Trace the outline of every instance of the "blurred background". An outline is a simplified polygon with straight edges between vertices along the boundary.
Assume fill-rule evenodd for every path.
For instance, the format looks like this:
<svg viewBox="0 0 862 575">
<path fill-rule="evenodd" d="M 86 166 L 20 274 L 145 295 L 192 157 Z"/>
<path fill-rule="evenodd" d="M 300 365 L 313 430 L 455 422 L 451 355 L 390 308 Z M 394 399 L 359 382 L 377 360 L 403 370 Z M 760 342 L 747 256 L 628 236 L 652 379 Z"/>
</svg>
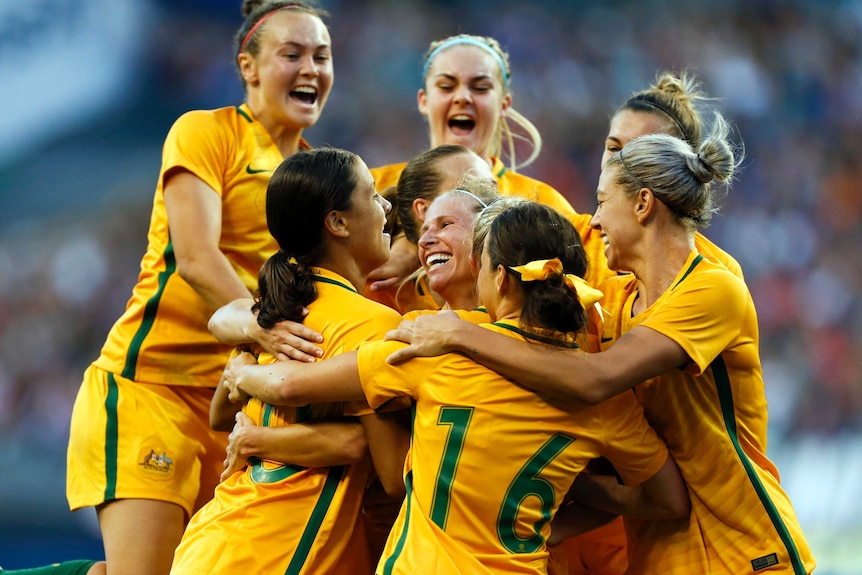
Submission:
<svg viewBox="0 0 862 575">
<path fill-rule="evenodd" d="M 305 133 L 311 144 L 329 144 L 357 151 L 370 166 L 406 160 L 427 147 L 427 132 L 415 105 L 424 53 L 432 40 L 463 32 L 494 36 L 511 54 L 514 106 L 534 122 L 545 138 L 541 158 L 524 172 L 559 188 L 578 211 L 592 213 L 601 152 L 609 116 L 632 92 L 648 86 L 660 68 L 695 71 L 746 146 L 745 167 L 706 234 L 740 261 L 757 306 L 770 412 L 769 456 L 776 462 L 819 563 L 818 574 L 862 574 L 862 236 L 862 0 L 495 1 L 322 0 L 329 11 L 337 81 L 320 123 Z M 85 366 L 95 358 L 113 321 L 120 315 L 138 274 L 163 140 L 174 119 L 187 110 L 240 104 L 243 96 L 232 59 L 232 35 L 241 24 L 240 0 L 0 0 L 0 207 L 0 565 L 8 569 L 74 558 L 103 557 L 93 513 L 69 513 L 64 496 L 65 452 L 71 408 Z"/>
</svg>

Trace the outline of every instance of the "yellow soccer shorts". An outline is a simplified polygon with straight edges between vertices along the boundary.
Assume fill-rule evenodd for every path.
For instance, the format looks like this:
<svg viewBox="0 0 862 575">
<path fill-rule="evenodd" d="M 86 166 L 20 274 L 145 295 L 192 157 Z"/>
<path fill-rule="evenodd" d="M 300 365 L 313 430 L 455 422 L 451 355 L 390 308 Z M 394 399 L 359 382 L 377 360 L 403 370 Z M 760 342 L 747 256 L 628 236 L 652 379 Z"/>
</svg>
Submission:
<svg viewBox="0 0 862 575">
<path fill-rule="evenodd" d="M 223 467 L 228 433 L 213 431 L 209 424 L 209 408 L 213 390 L 205 388 L 149 384 L 131 381 L 91 365 L 87 370 L 73 408 L 67 459 L 67 499 L 72 510 L 100 504 L 117 499 L 148 499 L 174 503 L 182 507 L 189 516 L 211 498 Z"/>
</svg>

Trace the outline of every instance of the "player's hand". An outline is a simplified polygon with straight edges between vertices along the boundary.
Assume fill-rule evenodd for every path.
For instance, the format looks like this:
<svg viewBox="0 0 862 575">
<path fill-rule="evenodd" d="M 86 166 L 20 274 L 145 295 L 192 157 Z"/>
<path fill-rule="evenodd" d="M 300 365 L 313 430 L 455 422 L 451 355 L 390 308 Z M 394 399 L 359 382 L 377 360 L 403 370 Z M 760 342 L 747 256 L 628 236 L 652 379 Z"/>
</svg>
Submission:
<svg viewBox="0 0 862 575">
<path fill-rule="evenodd" d="M 408 240 L 403 235 L 398 237 L 393 241 L 390 251 L 390 258 L 386 263 L 374 270 L 368 275 L 367 284 L 372 291 L 383 291 L 397 288 L 400 283 L 420 267 L 417 250 L 417 246 Z"/>
<path fill-rule="evenodd" d="M 396 365 L 415 357 L 427 357 L 438 356 L 454 350 L 453 334 L 464 322 L 453 311 L 442 311 L 436 314 L 419 315 L 414 321 L 408 320 L 402 321 L 397 329 L 389 331 L 385 336 L 385 340 L 401 341 L 410 345 L 392 353 L 387 359 L 387 364 Z"/>
<path fill-rule="evenodd" d="M 260 329 L 255 331 L 252 336 L 262 349 L 282 361 L 293 360 L 312 362 L 323 356 L 323 350 L 316 345 L 323 341 L 322 335 L 300 323 L 286 320 L 276 324 L 270 329 Z"/>
<path fill-rule="evenodd" d="M 229 440 L 226 451 L 226 457 L 224 461 L 225 470 L 221 474 L 220 481 L 224 481 L 235 472 L 245 468 L 247 464 L 247 459 L 239 454 L 243 453 L 244 442 L 247 435 L 246 432 L 254 423 L 252 419 L 242 412 L 236 413 L 236 422 L 232 431 L 229 435 Z"/>
<path fill-rule="evenodd" d="M 228 389 L 229 393 L 228 397 L 233 403 L 246 402 L 250 396 L 240 389 L 240 383 L 243 372 L 246 366 L 257 365 L 257 360 L 251 353 L 243 352 L 234 357 L 228 362 L 223 374 L 223 378 L 222 385 Z"/>
</svg>

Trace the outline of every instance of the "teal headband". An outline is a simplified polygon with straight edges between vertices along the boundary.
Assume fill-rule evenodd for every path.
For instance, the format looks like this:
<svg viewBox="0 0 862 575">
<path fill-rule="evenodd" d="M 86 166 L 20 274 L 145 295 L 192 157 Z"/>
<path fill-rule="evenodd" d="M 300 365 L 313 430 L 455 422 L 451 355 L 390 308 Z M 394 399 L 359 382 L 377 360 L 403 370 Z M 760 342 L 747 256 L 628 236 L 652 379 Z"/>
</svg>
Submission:
<svg viewBox="0 0 862 575">
<path fill-rule="evenodd" d="M 495 58 L 500 66 L 502 75 L 504 88 L 508 91 L 508 75 L 505 63 L 501 55 L 493 48 L 483 41 L 470 37 L 454 37 L 445 41 L 431 52 L 425 61 L 423 72 L 423 82 L 427 77 L 431 62 L 442 51 L 454 45 L 463 44 L 476 46 L 484 50 Z"/>
</svg>

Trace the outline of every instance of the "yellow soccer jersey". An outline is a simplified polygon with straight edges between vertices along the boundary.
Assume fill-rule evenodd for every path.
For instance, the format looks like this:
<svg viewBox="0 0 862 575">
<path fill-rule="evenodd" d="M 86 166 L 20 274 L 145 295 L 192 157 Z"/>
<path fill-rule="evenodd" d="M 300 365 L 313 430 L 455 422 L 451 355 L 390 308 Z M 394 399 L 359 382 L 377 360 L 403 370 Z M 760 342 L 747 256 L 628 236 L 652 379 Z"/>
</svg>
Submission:
<svg viewBox="0 0 862 575">
<path fill-rule="evenodd" d="M 737 277 L 744 279 L 741 265 L 729 254 L 723 250 L 699 232 L 695 232 L 695 250 L 706 258 L 722 264 Z"/>
<path fill-rule="evenodd" d="M 216 387 L 231 348 L 218 342 L 208 331 L 207 322 L 213 311 L 177 273 L 163 196 L 164 175 L 178 168 L 192 172 L 220 195 L 222 203 L 222 228 L 219 247 L 250 292 L 255 288 L 260 266 L 279 248 L 267 229 L 265 214 L 265 196 L 269 177 L 283 159 L 268 133 L 252 116 L 246 105 L 206 111 L 192 111 L 181 116 L 172 127 L 164 144 L 162 166 L 155 194 L 146 252 L 141 263 L 140 276 L 124 313 L 114 325 L 95 364 L 105 370 L 135 381 L 160 384 Z"/>
<path fill-rule="evenodd" d="M 258 460 L 241 472 L 236 473 L 217 487 L 214 498 L 193 517 L 176 552 L 172 574 L 210 573 L 278 573 L 312 575 L 320 573 L 370 573 L 375 559 L 363 556 L 368 550 L 359 534 L 364 534 L 359 518 L 371 460 L 351 465 L 326 468 L 306 468 Z M 361 342 L 382 339 L 386 331 L 397 326 L 401 318 L 395 311 L 363 298 L 346 279 L 327 270 L 315 269 L 319 297 L 308 306 L 309 314 L 304 323 L 324 336 L 324 359 L 357 348 Z M 269 405 L 253 399 L 245 409 L 257 425 L 274 426 L 341 416 L 346 407 L 342 404 L 324 404 L 297 408 Z"/>
<path fill-rule="evenodd" d="M 674 340 L 691 357 L 691 364 L 636 386 L 648 420 L 667 444 L 689 488 L 692 505 L 691 519 L 681 522 L 677 530 L 669 530 L 666 523 L 626 520 L 631 573 L 693 573 L 732 574 L 770 572 L 809 574 L 815 564 L 788 497 L 779 484 L 778 471 L 766 456 L 767 408 L 758 347 L 758 326 L 753 302 L 744 282 L 718 263 L 709 260 L 693 251 L 670 288 L 646 310 L 632 318 L 632 307 L 637 295 L 636 281 L 631 275 L 609 279 L 604 285 L 603 307 L 611 313 L 604 325 L 603 348 L 637 325 L 648 327 Z"/>
<path fill-rule="evenodd" d="M 358 362 L 363 388 L 372 407 L 379 407 L 395 397 L 408 396 L 415 401 L 410 462 L 404 469 L 408 496 L 388 540 L 377 570 L 378 574 L 547 573 L 548 552 L 545 543 L 550 531 L 549 523 L 575 477 L 591 459 L 604 455 L 610 459 L 627 483 L 640 483 L 655 474 L 667 459 L 667 450 L 646 422 L 635 394 L 624 394 L 602 406 L 582 408 L 534 394 L 460 354 L 414 359 L 395 367 L 385 363 L 386 356 L 404 345 L 398 342 L 373 342 L 360 346 Z M 524 337 L 513 321 L 483 325 L 488 329 L 514 337 Z"/>
</svg>

